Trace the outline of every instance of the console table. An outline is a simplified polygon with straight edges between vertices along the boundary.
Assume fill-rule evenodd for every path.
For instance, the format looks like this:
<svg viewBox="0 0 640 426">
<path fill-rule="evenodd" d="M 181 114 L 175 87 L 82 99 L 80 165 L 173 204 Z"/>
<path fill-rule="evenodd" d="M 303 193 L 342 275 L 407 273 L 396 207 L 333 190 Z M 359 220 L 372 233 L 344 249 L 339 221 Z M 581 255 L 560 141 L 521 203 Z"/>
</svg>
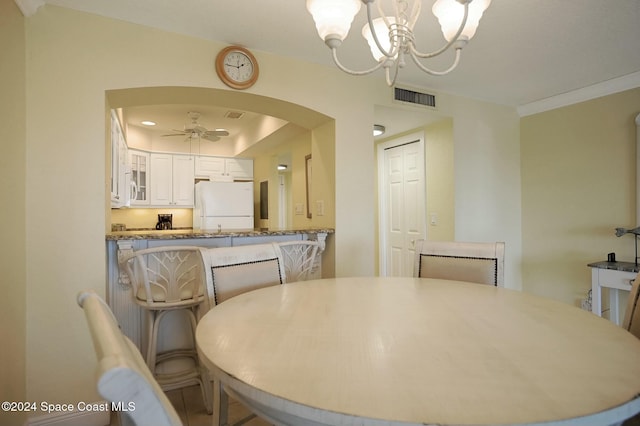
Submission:
<svg viewBox="0 0 640 426">
<path fill-rule="evenodd" d="M 630 291 L 632 282 L 636 277 L 640 269 L 639 266 L 632 262 L 614 262 L 602 261 L 588 264 L 592 269 L 592 312 L 599 316 L 602 316 L 602 287 L 609 288 L 609 300 L 610 312 L 609 319 L 616 324 L 620 326 L 619 290 Z"/>
</svg>

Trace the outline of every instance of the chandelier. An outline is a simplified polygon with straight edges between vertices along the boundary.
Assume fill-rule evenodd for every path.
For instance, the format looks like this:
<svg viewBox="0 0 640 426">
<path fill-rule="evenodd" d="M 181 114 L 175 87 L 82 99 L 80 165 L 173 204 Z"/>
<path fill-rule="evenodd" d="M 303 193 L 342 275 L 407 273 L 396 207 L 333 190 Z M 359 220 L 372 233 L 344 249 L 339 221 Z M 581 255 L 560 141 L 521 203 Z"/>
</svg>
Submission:
<svg viewBox="0 0 640 426">
<path fill-rule="evenodd" d="M 347 73 L 354 75 L 363 75 L 371 73 L 381 68 L 385 69 L 387 83 L 390 87 L 395 83 L 399 69 L 405 67 L 407 55 L 425 73 L 438 76 L 447 74 L 456 68 L 459 62 L 462 49 L 475 33 L 483 13 L 492 0 L 437 0 L 432 7 L 432 11 L 439 21 L 446 43 L 440 49 L 427 53 L 423 53 L 417 50 L 413 30 L 420 13 L 422 0 L 336 0 L 307 0 L 306 5 L 315 22 L 319 36 L 332 51 L 333 59 L 338 68 Z M 361 71 L 353 71 L 342 65 L 337 56 L 337 51 L 348 33 L 354 18 L 360 9 L 362 3 L 366 4 L 368 23 L 362 28 L 362 35 L 367 40 L 372 54 L 377 64 L 369 69 Z M 451 66 L 443 71 L 435 71 L 425 66 L 421 61 L 440 55 L 451 48 L 455 49 L 455 57 Z M 393 13 L 387 14 L 382 8 L 382 2 L 391 4 Z M 378 17 L 374 19 L 372 9 L 375 2 L 377 6 Z"/>
</svg>

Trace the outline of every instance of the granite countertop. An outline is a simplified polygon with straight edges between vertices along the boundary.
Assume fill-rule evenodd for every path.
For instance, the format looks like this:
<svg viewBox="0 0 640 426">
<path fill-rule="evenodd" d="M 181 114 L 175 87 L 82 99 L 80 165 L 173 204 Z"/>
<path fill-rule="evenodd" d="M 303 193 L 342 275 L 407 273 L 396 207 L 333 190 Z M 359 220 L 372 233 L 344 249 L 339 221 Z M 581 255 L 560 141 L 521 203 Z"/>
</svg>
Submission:
<svg viewBox="0 0 640 426">
<path fill-rule="evenodd" d="M 615 262 L 601 261 L 599 262 L 589 263 L 587 266 L 595 268 L 615 270 L 629 272 L 640 272 L 640 266 L 633 262 L 625 262 L 617 261 Z"/>
<path fill-rule="evenodd" d="M 307 229 L 255 229 L 220 231 L 216 230 L 182 229 L 164 230 L 146 229 L 140 230 L 118 231 L 111 232 L 106 234 L 106 241 L 129 240 L 163 239 L 167 240 L 180 239 L 205 238 L 249 237 L 280 235 L 287 235 L 315 233 L 324 233 L 331 234 L 336 231 L 331 228 L 309 228 Z"/>
</svg>

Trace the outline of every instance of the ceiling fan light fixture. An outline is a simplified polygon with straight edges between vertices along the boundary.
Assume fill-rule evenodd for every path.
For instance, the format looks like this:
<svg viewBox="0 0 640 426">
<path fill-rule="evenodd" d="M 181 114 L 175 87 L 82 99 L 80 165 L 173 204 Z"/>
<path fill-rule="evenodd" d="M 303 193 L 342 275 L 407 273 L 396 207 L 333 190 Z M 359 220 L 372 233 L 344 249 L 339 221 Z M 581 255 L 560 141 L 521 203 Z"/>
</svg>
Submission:
<svg viewBox="0 0 640 426">
<path fill-rule="evenodd" d="M 162 135 L 165 136 L 186 136 L 187 140 L 202 139 L 214 142 L 220 140 L 220 136 L 229 136 L 229 132 L 225 129 L 221 129 L 209 130 L 198 123 L 198 119 L 200 118 L 200 112 L 187 112 L 191 120 L 191 123 L 185 125 L 183 130 L 172 130 L 177 133 Z"/>
</svg>

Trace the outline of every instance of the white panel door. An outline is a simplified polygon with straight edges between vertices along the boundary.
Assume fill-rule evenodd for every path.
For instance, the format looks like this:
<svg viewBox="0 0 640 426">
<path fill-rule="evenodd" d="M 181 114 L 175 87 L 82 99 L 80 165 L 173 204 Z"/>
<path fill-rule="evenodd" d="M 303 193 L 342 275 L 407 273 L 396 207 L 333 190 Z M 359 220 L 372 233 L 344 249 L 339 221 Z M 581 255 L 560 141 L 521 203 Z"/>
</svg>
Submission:
<svg viewBox="0 0 640 426">
<path fill-rule="evenodd" d="M 424 163 L 424 149 L 422 139 L 417 139 L 384 149 L 383 163 L 384 183 L 382 187 L 384 193 L 379 195 L 384 200 L 382 216 L 384 233 L 382 237 L 384 254 L 381 272 L 389 276 L 412 276 L 413 270 L 415 240 L 425 237 L 426 210 L 425 206 L 426 202 Z"/>
</svg>

